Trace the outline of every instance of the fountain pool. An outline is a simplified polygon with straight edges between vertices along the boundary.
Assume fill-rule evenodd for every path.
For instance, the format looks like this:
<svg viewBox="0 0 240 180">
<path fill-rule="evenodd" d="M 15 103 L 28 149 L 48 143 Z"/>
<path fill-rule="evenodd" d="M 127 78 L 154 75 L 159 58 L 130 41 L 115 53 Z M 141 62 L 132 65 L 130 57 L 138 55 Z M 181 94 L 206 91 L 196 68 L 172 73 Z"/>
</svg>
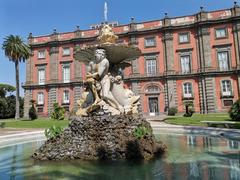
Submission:
<svg viewBox="0 0 240 180">
<path fill-rule="evenodd" d="M 154 135 L 160 140 L 167 145 L 168 149 L 164 157 L 159 158 L 146 162 L 113 161 L 82 161 L 78 160 L 68 161 L 45 161 L 35 161 L 30 157 L 35 150 L 43 143 L 42 139 L 31 142 L 4 147 L 0 148 L 0 179 L 89 179 L 96 179 L 100 180 L 117 179 L 121 180 L 134 179 L 156 180 L 163 179 L 223 179 L 240 179 L 240 141 L 232 140 L 220 137 L 216 137 L 191 134 L 180 134 L 158 133 Z"/>
</svg>

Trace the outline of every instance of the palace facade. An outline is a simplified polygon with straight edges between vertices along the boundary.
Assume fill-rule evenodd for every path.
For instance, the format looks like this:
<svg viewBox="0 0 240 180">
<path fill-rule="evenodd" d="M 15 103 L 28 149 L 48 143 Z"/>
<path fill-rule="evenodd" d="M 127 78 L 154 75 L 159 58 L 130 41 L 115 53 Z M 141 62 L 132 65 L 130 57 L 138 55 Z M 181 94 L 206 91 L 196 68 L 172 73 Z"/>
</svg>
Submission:
<svg viewBox="0 0 240 180">
<path fill-rule="evenodd" d="M 240 97 L 240 26 L 240 8 L 235 4 L 233 8 L 209 12 L 202 10 L 196 14 L 187 16 L 171 18 L 166 15 L 164 19 L 144 22 L 137 22 L 132 18 L 130 23 L 123 25 L 113 24 L 113 29 L 115 33 L 119 38 L 118 43 L 128 44 L 139 47 L 142 52 L 142 57 L 132 61 L 132 67 L 128 68 L 124 70 L 124 77 L 125 83 L 132 91 L 141 96 L 142 111 L 147 115 L 155 115 L 166 112 L 171 107 L 177 107 L 178 112 L 185 112 L 185 103 L 191 101 L 193 104 L 195 111 L 200 113 L 223 112 L 228 111 L 229 107 Z M 77 101 L 81 95 L 83 82 L 85 78 L 86 68 L 84 64 L 74 60 L 74 50 L 76 46 L 84 47 L 97 43 L 97 38 L 99 30 L 97 26 L 92 26 L 92 28 L 87 30 L 81 30 L 78 26 L 75 31 L 71 32 L 60 33 L 55 30 L 52 34 L 41 36 L 34 36 L 30 33 L 28 40 L 34 55 L 26 61 L 26 82 L 23 86 L 25 91 L 24 114 L 28 118 L 28 111 L 31 105 L 30 100 L 35 100 L 38 114 L 44 116 L 49 116 L 53 108 L 53 104 L 57 102 L 69 111 L 71 111 L 77 108 Z"/>
</svg>

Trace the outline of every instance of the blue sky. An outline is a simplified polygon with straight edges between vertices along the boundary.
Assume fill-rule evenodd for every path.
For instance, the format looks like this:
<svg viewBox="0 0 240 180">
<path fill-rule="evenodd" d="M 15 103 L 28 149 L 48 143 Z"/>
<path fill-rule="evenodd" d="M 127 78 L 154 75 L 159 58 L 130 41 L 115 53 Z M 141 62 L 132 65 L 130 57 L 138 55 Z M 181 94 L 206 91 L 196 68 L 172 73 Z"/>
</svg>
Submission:
<svg viewBox="0 0 240 180">
<path fill-rule="evenodd" d="M 88 29 L 91 24 L 97 24 L 102 22 L 104 18 L 103 12 L 104 0 L 69 0 L 65 1 L 55 0 L 0 0 L 0 46 L 7 35 L 12 34 L 21 36 L 26 42 L 29 32 L 31 32 L 35 35 L 43 35 L 52 33 L 53 29 L 56 28 L 58 32 L 66 32 L 73 31 L 78 24 L 81 29 Z M 108 21 L 117 21 L 121 24 L 129 23 L 131 17 L 135 17 L 136 22 L 148 20 L 159 19 L 164 18 L 164 13 L 167 12 L 170 18 L 171 17 L 198 13 L 200 6 L 203 6 L 206 11 L 229 8 L 233 7 L 234 0 L 117 0 L 107 0 L 108 4 Z M 6 83 L 15 85 L 15 77 L 14 64 L 6 58 L 2 49 L 0 49 L 0 83 Z M 21 83 L 25 82 L 25 64 L 20 64 L 20 81 Z M 23 97 L 23 89 L 21 89 L 21 94 Z"/>
</svg>

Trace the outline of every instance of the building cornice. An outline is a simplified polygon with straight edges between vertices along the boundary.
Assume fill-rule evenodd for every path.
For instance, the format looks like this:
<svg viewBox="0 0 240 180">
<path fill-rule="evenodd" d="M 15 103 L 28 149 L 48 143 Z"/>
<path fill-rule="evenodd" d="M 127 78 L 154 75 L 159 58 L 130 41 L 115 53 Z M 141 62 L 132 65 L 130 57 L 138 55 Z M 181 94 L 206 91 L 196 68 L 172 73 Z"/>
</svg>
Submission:
<svg viewBox="0 0 240 180">
<path fill-rule="evenodd" d="M 197 21 L 189 24 L 176 25 L 172 25 L 162 26 L 146 29 L 134 29 L 134 31 L 129 30 L 124 32 L 118 33 L 115 34 L 119 36 L 119 38 L 124 37 L 129 37 L 133 35 L 142 35 L 152 33 L 158 33 L 160 32 L 164 34 L 171 32 L 175 30 L 183 29 L 188 28 L 195 28 L 208 27 L 209 25 L 226 23 L 229 22 L 233 23 L 237 21 L 240 21 L 240 16 L 233 16 L 235 17 L 230 17 L 222 19 L 209 19 L 201 21 Z M 48 46 L 52 47 L 59 46 L 63 44 L 67 44 L 71 43 L 75 44 L 83 42 L 85 43 L 87 42 L 91 42 L 96 41 L 97 37 L 97 34 L 93 36 L 86 37 L 82 36 L 76 36 L 73 38 L 68 39 L 64 40 L 60 40 L 55 38 L 51 41 L 40 43 L 34 43 L 33 39 L 35 38 L 31 36 L 30 46 L 33 48 L 44 47 Z M 50 37 L 53 35 L 48 35 L 50 36 L 44 36 L 46 37 Z M 130 26 L 130 24 L 129 24 L 125 26 Z"/>
</svg>

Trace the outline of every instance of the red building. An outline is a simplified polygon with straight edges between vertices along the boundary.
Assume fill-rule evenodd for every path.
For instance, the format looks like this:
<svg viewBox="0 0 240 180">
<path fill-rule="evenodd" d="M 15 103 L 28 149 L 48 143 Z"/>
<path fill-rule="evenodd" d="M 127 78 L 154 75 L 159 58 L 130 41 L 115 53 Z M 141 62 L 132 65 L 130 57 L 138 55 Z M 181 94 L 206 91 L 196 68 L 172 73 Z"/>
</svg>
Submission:
<svg viewBox="0 0 240 180">
<path fill-rule="evenodd" d="M 119 37 L 118 43 L 130 44 L 139 47 L 142 52 L 142 56 L 132 62 L 132 67 L 125 69 L 124 74 L 125 84 L 137 94 L 141 95 L 141 100 L 143 112 L 148 115 L 153 115 L 166 112 L 169 107 L 177 107 L 179 112 L 184 112 L 184 102 L 191 101 L 196 112 L 203 113 L 227 111 L 234 101 L 238 100 L 240 93 L 240 58 L 239 54 L 240 46 L 239 42 L 240 32 L 240 8 L 235 4 L 234 8 L 208 12 L 202 11 L 193 15 L 180 17 L 170 18 L 166 16 L 164 19 L 144 22 L 135 22 L 133 18 L 129 24 L 121 25 L 114 24 L 113 30 Z M 33 56 L 26 62 L 26 83 L 22 86 L 25 90 L 25 102 L 24 107 L 25 115 L 27 118 L 31 98 L 37 101 L 37 110 L 40 115 L 48 116 L 52 110 L 54 102 L 57 102 L 70 111 L 77 107 L 76 101 L 80 98 L 81 92 L 82 82 L 85 76 L 85 65 L 78 61 L 75 61 L 73 55 L 75 46 L 83 47 L 96 43 L 99 30 L 92 25 L 92 29 L 86 30 L 77 29 L 73 32 L 59 33 L 54 30 L 53 34 L 42 36 L 35 36 L 29 35 L 29 43 L 33 52 Z"/>
</svg>

